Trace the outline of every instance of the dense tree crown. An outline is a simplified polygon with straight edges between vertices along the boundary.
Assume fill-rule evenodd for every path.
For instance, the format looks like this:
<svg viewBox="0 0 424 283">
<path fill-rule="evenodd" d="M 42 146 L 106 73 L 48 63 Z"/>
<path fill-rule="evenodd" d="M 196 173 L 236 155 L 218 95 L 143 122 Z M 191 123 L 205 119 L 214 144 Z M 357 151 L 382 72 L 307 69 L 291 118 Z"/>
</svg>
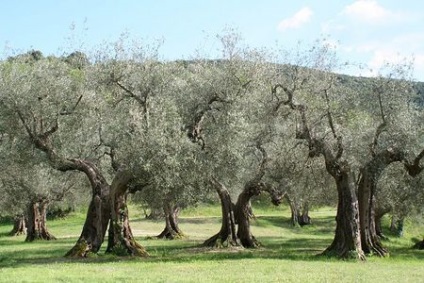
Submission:
<svg viewBox="0 0 424 283">
<path fill-rule="evenodd" d="M 89 56 L 78 50 L 62 57 L 44 56 L 40 51 L 31 51 L 0 62 L 0 153 L 3 161 L 0 167 L 1 215 L 19 215 L 35 209 L 49 203 L 55 200 L 74 199 L 81 194 L 80 187 L 91 187 L 91 196 L 86 221 L 79 239 L 67 256 L 83 257 L 99 250 L 109 226 L 108 252 L 137 256 L 147 256 L 147 252 L 132 236 L 126 200 L 129 193 L 152 209 L 163 210 L 167 224 L 160 237 L 174 238 L 185 235 L 178 227 L 178 213 L 181 208 L 218 197 L 222 205 L 222 227 L 220 232 L 205 242 L 207 246 L 240 245 L 253 248 L 260 244 L 250 231 L 249 220 L 252 215 L 251 198 L 264 192 L 269 194 L 273 203 L 277 205 L 285 198 L 291 206 L 293 226 L 312 223 L 308 213 L 312 206 L 337 205 L 336 231 L 333 243 L 324 253 L 344 258 L 353 256 L 363 260 L 367 254 L 387 255 L 387 251 L 380 243 L 379 219 L 387 212 L 401 220 L 409 213 L 421 213 L 422 202 L 421 183 L 421 160 L 424 155 L 422 98 L 419 93 L 423 86 L 410 80 L 411 65 L 401 64 L 381 69 L 378 77 L 370 78 L 341 75 L 333 72 L 342 68 L 334 52 L 326 42 L 318 41 L 310 48 L 284 52 L 251 49 L 243 45 L 239 35 L 230 33 L 218 38 L 222 46 L 222 60 L 208 60 L 201 58 L 169 62 L 159 60 L 158 46 L 133 46 L 120 41 L 95 52 Z"/>
</svg>

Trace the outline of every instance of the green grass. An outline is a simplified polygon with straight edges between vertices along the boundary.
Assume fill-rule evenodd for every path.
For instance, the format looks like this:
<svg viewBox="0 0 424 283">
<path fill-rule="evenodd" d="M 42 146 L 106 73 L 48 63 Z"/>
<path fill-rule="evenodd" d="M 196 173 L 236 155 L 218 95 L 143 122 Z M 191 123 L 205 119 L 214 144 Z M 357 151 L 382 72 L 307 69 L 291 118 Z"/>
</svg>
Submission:
<svg viewBox="0 0 424 283">
<path fill-rule="evenodd" d="M 369 257 L 367 262 L 343 261 L 316 256 L 332 242 L 334 228 L 334 210 L 326 208 L 311 212 L 314 224 L 302 228 L 289 226 L 289 210 L 284 206 L 276 208 L 259 205 L 255 210 L 257 218 L 253 221 L 252 230 L 254 234 L 263 245 L 260 249 L 248 250 L 239 248 L 223 249 L 202 248 L 198 245 L 220 229 L 220 208 L 216 206 L 204 206 L 184 211 L 179 224 L 189 238 L 177 241 L 149 239 L 147 237 L 159 234 L 164 225 L 162 221 L 155 221 L 143 219 L 140 212 L 132 210 L 132 228 L 140 243 L 145 246 L 151 256 L 144 259 L 120 258 L 104 254 L 104 246 L 99 255 L 82 260 L 66 259 L 62 256 L 72 247 L 80 233 L 84 218 L 84 214 L 74 214 L 65 219 L 49 221 L 49 229 L 59 240 L 47 242 L 24 243 L 24 236 L 10 237 L 6 235 L 12 228 L 10 223 L 0 224 L 0 282 L 237 282 L 422 282 L 424 273 L 424 251 L 411 250 L 411 237 L 421 237 L 422 227 L 413 227 L 411 223 L 407 223 L 405 238 L 392 238 L 384 243 L 391 252 L 390 258 Z"/>
</svg>

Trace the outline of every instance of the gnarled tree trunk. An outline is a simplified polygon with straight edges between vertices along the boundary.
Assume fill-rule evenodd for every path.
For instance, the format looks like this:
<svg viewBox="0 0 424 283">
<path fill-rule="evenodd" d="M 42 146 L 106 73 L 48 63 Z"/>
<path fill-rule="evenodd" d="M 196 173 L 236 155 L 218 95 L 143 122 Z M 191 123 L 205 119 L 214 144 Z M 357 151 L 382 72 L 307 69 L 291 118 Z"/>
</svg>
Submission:
<svg viewBox="0 0 424 283">
<path fill-rule="evenodd" d="M 128 186 L 133 177 L 130 171 L 122 170 L 116 174 L 111 186 L 111 223 L 109 229 L 109 233 L 108 246 L 106 252 L 115 254 L 120 256 L 124 256 L 128 255 L 142 257 L 149 256 L 146 251 L 135 239 L 132 232 L 129 221 L 129 214 L 126 202 Z"/>
<path fill-rule="evenodd" d="M 24 214 L 16 214 L 13 220 L 14 222 L 14 226 L 12 230 L 9 234 L 9 235 L 13 236 L 17 236 L 26 234 L 27 230 L 26 223 L 26 219 Z"/>
<path fill-rule="evenodd" d="M 90 252 L 97 253 L 104 240 L 105 234 L 110 217 L 110 207 L 109 194 L 110 187 L 106 180 L 96 166 L 92 163 L 86 160 L 67 158 L 59 154 L 56 150 L 50 138 L 59 128 L 57 120 L 46 131 L 42 127 L 38 129 L 30 126 L 34 124 L 33 117 L 27 117 L 20 109 L 16 109 L 18 115 L 28 135 L 35 147 L 45 153 L 52 168 L 63 172 L 70 171 L 79 171 L 85 173 L 90 182 L 92 190 L 92 197 L 85 222 L 80 236 L 73 248 L 67 252 L 65 256 L 72 257 L 86 257 Z"/>
<path fill-rule="evenodd" d="M 339 164 L 339 162 L 332 163 L 327 163 L 327 169 L 335 180 L 338 194 L 338 201 L 336 221 L 336 230 L 334 239 L 332 243 L 323 253 L 323 255 L 335 255 L 341 258 L 356 258 L 360 260 L 365 260 L 365 256 L 361 244 L 359 218 L 358 203 L 355 190 L 353 174 L 350 171 L 350 169 L 347 164 Z"/>
<path fill-rule="evenodd" d="M 30 242 L 36 240 L 53 240 L 57 239 L 48 231 L 46 224 L 46 219 L 48 203 L 47 199 L 41 198 L 34 198 L 28 206 L 28 223 L 26 240 L 24 241 Z"/>
<path fill-rule="evenodd" d="M 92 188 L 92 198 L 88 210 L 85 222 L 80 236 L 73 248 L 66 253 L 65 257 L 86 257 L 90 253 L 97 253 L 103 243 L 108 224 L 111 217 L 110 199 L 110 187 L 106 180 L 96 166 L 90 162 L 82 160 L 70 160 L 72 163 L 72 167 L 85 173 L 89 180 Z"/>
<path fill-rule="evenodd" d="M 311 217 L 309 215 L 309 207 L 308 203 L 304 203 L 302 210 L 302 212 L 299 216 L 298 218 L 298 222 L 300 226 L 309 225 L 313 222 L 311 222 Z"/>
<path fill-rule="evenodd" d="M 388 251 L 382 246 L 380 239 L 377 233 L 375 218 L 375 194 L 378 181 L 382 173 L 391 163 L 403 160 L 404 157 L 402 152 L 396 149 L 390 148 L 374 155 L 373 159 L 364 166 L 361 170 L 361 177 L 358 186 L 358 195 L 361 231 L 361 236 L 362 248 L 366 254 L 375 254 L 382 257 L 388 255 Z"/>
<path fill-rule="evenodd" d="M 216 234 L 210 238 L 206 240 L 202 245 L 211 247 L 234 246 L 238 246 L 240 245 L 239 241 L 237 237 L 236 228 L 236 224 L 233 207 L 234 209 L 234 205 L 232 202 L 231 197 L 229 193 L 227 188 L 221 183 L 215 180 L 213 180 L 216 190 L 219 196 L 221 202 L 222 216 L 222 222 L 220 231 Z"/>
<path fill-rule="evenodd" d="M 171 201 L 166 201 L 163 205 L 163 209 L 165 217 L 165 226 L 164 230 L 156 237 L 163 239 L 163 238 L 170 239 L 177 239 L 184 238 L 185 236 L 181 229 L 179 227 L 178 222 L 178 218 L 180 210 L 180 207 L 176 205 L 173 205 Z"/>
<path fill-rule="evenodd" d="M 252 234 L 250 228 L 250 219 L 252 216 L 252 210 L 250 200 L 253 196 L 258 196 L 261 192 L 261 188 L 262 184 L 249 183 L 240 194 L 237 201 L 235 205 L 235 212 L 236 222 L 238 225 L 237 235 L 243 247 L 250 248 L 254 248 L 259 246 L 260 244 L 255 238 Z"/>
<path fill-rule="evenodd" d="M 290 223 L 294 226 L 298 226 L 298 225 L 302 226 L 311 224 L 311 219 L 309 215 L 309 208 L 307 203 L 305 203 L 302 209 L 302 213 L 300 213 L 300 209 L 299 206 L 295 200 L 290 198 L 287 194 L 285 194 L 285 198 L 288 202 L 290 207 L 291 212 L 291 216 Z"/>
</svg>

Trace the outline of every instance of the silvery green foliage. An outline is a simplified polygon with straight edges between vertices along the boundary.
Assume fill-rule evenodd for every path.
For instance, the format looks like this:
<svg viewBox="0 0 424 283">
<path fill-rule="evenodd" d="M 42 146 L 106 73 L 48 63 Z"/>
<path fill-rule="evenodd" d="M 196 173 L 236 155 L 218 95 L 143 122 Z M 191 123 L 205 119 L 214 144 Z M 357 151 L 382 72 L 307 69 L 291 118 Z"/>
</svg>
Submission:
<svg viewBox="0 0 424 283">
<path fill-rule="evenodd" d="M 377 208 L 383 209 L 388 213 L 399 219 L 402 219 L 406 217 L 417 215 L 423 215 L 424 190 L 422 189 L 424 186 L 424 181 L 423 176 L 420 175 L 414 178 L 408 175 L 403 168 L 403 164 L 393 164 L 385 171 L 378 185 L 378 188 L 376 196 L 377 202 Z"/>
<path fill-rule="evenodd" d="M 2 196 L 0 203 L 0 214 L 12 216 L 16 214 L 26 213 L 27 207 L 32 201 L 42 200 L 46 201 L 51 205 L 60 206 L 66 208 L 74 208 L 80 205 L 86 205 L 88 199 L 89 185 L 85 183 L 79 174 L 71 172 L 63 173 L 57 171 L 42 163 L 36 164 L 28 160 L 24 163 L 19 163 L 9 164 L 9 166 L 2 168 L 0 176 L 0 189 Z"/>
<path fill-rule="evenodd" d="M 374 151 L 392 146 L 407 149 L 412 157 L 423 147 L 419 138 L 422 134 L 422 111 L 413 104 L 413 94 L 410 90 L 409 64 L 386 67 L 378 78 L 357 78 L 334 74 L 332 70 L 344 67 L 337 60 L 335 52 L 327 42 L 316 41 L 310 48 L 277 53 L 247 48 L 238 34 L 231 31 L 217 37 L 222 46 L 222 60 L 207 60 L 203 58 L 171 62 L 160 60 L 159 44 L 149 44 L 128 41 L 125 37 L 112 44 L 106 44 L 93 53 L 90 64 L 85 55 L 77 53 L 65 59 L 27 55 L 0 62 L 0 153 L 17 162 L 31 159 L 33 150 L 25 126 L 35 134 L 42 134 L 58 124 L 58 129 L 51 137 L 54 148 L 64 157 L 88 159 L 97 162 L 103 172 L 108 172 L 110 182 L 115 172 L 111 165 L 111 155 L 118 164 L 132 170 L 137 179 L 134 185 L 143 187 L 146 198 L 159 204 L 166 198 L 188 203 L 204 198 L 210 187 L 210 177 L 215 176 L 236 194 L 256 171 L 262 157 L 257 148 L 258 143 L 266 150 L 269 160 L 264 178 L 277 186 L 282 184 L 301 198 L 308 195 L 315 199 L 321 194 L 326 194 L 327 179 L 322 176 L 323 164 L 308 159 L 304 141 L 295 139 L 301 118 L 282 103 L 288 98 L 283 92 L 272 93 L 271 89 L 276 82 L 296 91 L 295 101 L 308 106 L 307 116 L 309 125 L 314 135 L 323 139 L 335 148 L 337 144 L 332 134 L 333 130 L 343 137 L 344 156 L 356 169 L 370 159 L 370 145 L 375 137 L 376 129 L 385 121 L 385 130 L 379 135 Z M 200 118 L 201 139 L 189 137 Z M 329 112 L 333 120 L 334 130 L 328 125 Z M 40 162 L 47 161 L 40 155 Z"/>
</svg>

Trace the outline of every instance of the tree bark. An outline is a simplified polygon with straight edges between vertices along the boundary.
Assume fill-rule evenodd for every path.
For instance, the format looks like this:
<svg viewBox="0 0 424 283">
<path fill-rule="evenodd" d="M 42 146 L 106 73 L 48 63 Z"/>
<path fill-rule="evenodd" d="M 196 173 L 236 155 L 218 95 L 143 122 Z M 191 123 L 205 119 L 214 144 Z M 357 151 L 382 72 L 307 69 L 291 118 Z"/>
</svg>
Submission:
<svg viewBox="0 0 424 283">
<path fill-rule="evenodd" d="M 298 222 L 300 226 L 310 225 L 311 223 L 311 217 L 309 215 L 309 207 L 308 203 L 304 203 L 303 205 L 302 212 L 299 216 L 298 218 Z"/>
<path fill-rule="evenodd" d="M 74 163 L 73 168 L 74 168 L 85 173 L 89 180 L 92 188 L 92 198 L 88 210 L 85 222 L 80 236 L 73 248 L 66 253 L 65 257 L 87 257 L 91 253 L 97 253 L 99 250 L 103 242 L 111 214 L 110 201 L 110 187 L 106 180 L 96 166 L 90 162 L 82 160 L 70 160 Z"/>
<path fill-rule="evenodd" d="M 301 226 L 307 225 L 311 224 L 311 219 L 309 215 L 309 209 L 308 204 L 304 204 L 303 208 L 302 209 L 302 213 L 300 213 L 300 209 L 298 203 L 293 199 L 291 199 L 286 193 L 285 198 L 289 204 L 291 212 L 291 217 L 290 222 L 293 227 L 300 225 Z"/>
<path fill-rule="evenodd" d="M 299 214 L 298 209 L 295 201 L 292 199 L 286 194 L 285 197 L 289 204 L 291 213 L 291 217 L 290 222 L 293 227 L 297 226 L 299 223 L 299 218 L 298 220 Z"/>
<path fill-rule="evenodd" d="M 165 226 L 164 230 L 156 237 L 158 238 L 165 239 L 163 238 L 170 239 L 178 239 L 186 237 L 179 227 L 178 222 L 178 216 L 181 208 L 176 205 L 173 205 L 171 201 L 166 201 L 163 206 L 163 209 L 165 217 Z"/>
<path fill-rule="evenodd" d="M 13 220 L 14 222 L 14 226 L 12 230 L 9 234 L 10 236 L 14 236 L 25 235 L 27 231 L 26 223 L 26 219 L 24 214 L 18 214 L 17 216 L 16 214 Z"/>
<path fill-rule="evenodd" d="M 334 239 L 332 243 L 323 253 L 323 255 L 333 256 L 334 255 L 340 258 L 355 258 L 361 260 L 365 260 L 365 256 L 361 245 L 358 203 L 355 190 L 353 174 L 351 172 L 348 164 L 341 164 L 337 161 L 332 163 L 327 163 L 327 169 L 335 180 L 338 194 L 338 201 L 336 221 L 336 230 Z"/>
<path fill-rule="evenodd" d="M 48 231 L 46 223 L 46 219 L 48 203 L 47 199 L 41 198 L 34 198 L 28 206 L 28 223 L 26 241 L 31 242 L 35 240 L 55 240 L 56 238 Z"/>
<path fill-rule="evenodd" d="M 383 257 L 388 255 L 388 251 L 383 246 L 377 233 L 375 215 L 375 206 L 376 202 L 375 195 L 378 181 L 380 178 L 382 173 L 391 163 L 403 160 L 404 157 L 402 152 L 396 149 L 389 148 L 374 155 L 373 159 L 366 164 L 361 169 L 361 177 L 358 184 L 358 196 L 361 231 L 361 239 L 363 251 L 367 254 L 374 254 Z"/>
<path fill-rule="evenodd" d="M 388 207 L 382 207 L 376 206 L 375 211 L 375 227 L 377 236 L 382 239 L 386 239 L 388 238 L 384 235 L 382 227 L 382 223 L 381 223 L 384 216 L 385 215 L 390 212 L 390 208 Z"/>
<path fill-rule="evenodd" d="M 236 225 L 234 213 L 234 205 L 232 202 L 231 197 L 226 187 L 218 181 L 214 180 L 216 190 L 219 196 L 221 202 L 222 216 L 222 222 L 220 231 L 216 234 L 210 238 L 206 240 L 202 245 L 210 247 L 235 246 L 239 246 L 240 245 L 239 241 L 237 237 L 236 229 Z"/>
<path fill-rule="evenodd" d="M 238 225 L 237 236 L 244 248 L 254 248 L 259 246 L 260 244 L 255 238 L 252 234 L 250 228 L 250 219 L 252 216 L 252 210 L 250 202 L 251 197 L 256 196 L 261 194 L 261 188 L 262 184 L 254 183 L 248 183 L 240 194 L 237 201 L 235 205 L 235 218 Z"/>
<path fill-rule="evenodd" d="M 31 127 L 34 117 L 25 117 L 24 113 L 17 107 L 16 112 L 24 127 L 30 139 L 36 148 L 45 153 L 52 168 L 63 172 L 70 171 L 79 171 L 84 173 L 88 178 L 90 182 L 92 190 L 92 198 L 88 210 L 85 222 L 80 236 L 73 248 L 65 254 L 66 257 L 85 257 L 90 253 L 97 253 L 104 240 L 105 234 L 110 217 L 110 203 L 109 199 L 110 187 L 105 178 L 94 164 L 88 161 L 80 159 L 73 159 L 62 156 L 57 152 L 50 138 L 59 128 L 57 120 L 45 131 L 42 129 L 38 129 Z"/>
<path fill-rule="evenodd" d="M 145 257 L 149 255 L 146 251 L 135 239 L 132 232 L 129 221 L 129 215 L 128 208 L 126 203 L 128 186 L 133 177 L 129 171 L 125 170 L 122 170 L 117 172 L 111 186 L 111 223 L 109 229 L 109 233 L 108 246 L 106 250 L 107 253 L 111 253 L 120 256 L 129 256 Z"/>
</svg>

